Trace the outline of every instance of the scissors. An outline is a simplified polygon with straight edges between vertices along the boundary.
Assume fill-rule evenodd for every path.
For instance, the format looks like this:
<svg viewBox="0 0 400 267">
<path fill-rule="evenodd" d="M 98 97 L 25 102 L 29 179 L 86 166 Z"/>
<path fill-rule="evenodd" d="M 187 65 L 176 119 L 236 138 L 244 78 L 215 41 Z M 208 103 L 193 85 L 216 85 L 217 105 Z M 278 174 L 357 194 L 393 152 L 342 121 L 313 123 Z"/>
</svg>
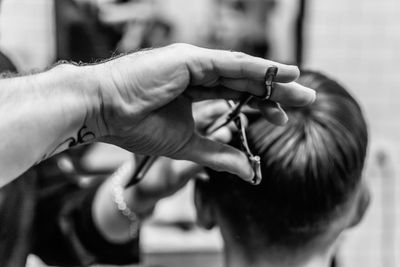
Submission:
<svg viewBox="0 0 400 267">
<path fill-rule="evenodd" d="M 243 149 L 253 169 L 255 175 L 252 180 L 252 184 L 257 185 L 261 182 L 262 179 L 260 163 L 260 157 L 252 153 L 249 147 L 247 140 L 243 117 L 240 116 L 242 107 L 248 103 L 253 97 L 253 95 L 246 94 L 236 105 L 232 100 L 227 101 L 232 110 L 222 116 L 213 123 L 206 131 L 206 135 L 210 135 L 219 129 L 233 122 L 239 131 L 241 143 Z M 141 181 L 157 158 L 157 156 L 145 156 L 139 163 L 130 181 L 126 184 L 125 189 Z M 266 95 L 262 98 L 265 100 L 269 99 L 272 89 L 272 84 L 277 73 L 277 67 L 273 66 L 267 69 L 265 77 Z"/>
</svg>

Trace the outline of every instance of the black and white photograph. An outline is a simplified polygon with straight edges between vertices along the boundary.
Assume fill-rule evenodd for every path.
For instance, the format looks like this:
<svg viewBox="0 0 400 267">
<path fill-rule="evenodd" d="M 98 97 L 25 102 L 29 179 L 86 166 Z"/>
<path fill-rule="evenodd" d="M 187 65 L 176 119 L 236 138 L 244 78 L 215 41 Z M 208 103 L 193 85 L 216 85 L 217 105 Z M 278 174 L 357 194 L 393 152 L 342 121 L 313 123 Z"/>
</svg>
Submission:
<svg viewBox="0 0 400 267">
<path fill-rule="evenodd" d="M 332 0 L 0 0 L 0 267 L 366 267 L 400 267 L 400 260 L 400 4 L 398 0 L 364 1 Z"/>
</svg>

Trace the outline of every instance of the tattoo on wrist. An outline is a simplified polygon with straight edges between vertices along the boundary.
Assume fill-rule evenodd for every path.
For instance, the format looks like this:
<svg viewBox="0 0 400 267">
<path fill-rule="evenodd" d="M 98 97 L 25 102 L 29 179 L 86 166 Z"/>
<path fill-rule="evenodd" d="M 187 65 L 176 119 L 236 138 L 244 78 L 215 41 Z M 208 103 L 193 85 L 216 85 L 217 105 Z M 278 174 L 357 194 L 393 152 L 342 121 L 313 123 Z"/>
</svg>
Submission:
<svg viewBox="0 0 400 267">
<path fill-rule="evenodd" d="M 83 125 L 78 131 L 76 138 L 74 137 L 70 137 L 61 143 L 54 149 L 49 153 L 44 154 L 42 158 L 34 164 L 34 165 L 38 164 L 48 158 L 52 156 L 58 152 L 61 152 L 66 145 L 67 148 L 71 148 L 76 146 L 82 144 L 89 142 L 95 139 L 95 134 L 92 132 L 88 130 L 86 125 Z"/>
<path fill-rule="evenodd" d="M 83 125 L 79 130 L 76 138 L 72 137 L 69 138 L 59 145 L 61 146 L 66 143 L 68 144 L 68 148 L 71 148 L 78 145 L 83 144 L 87 142 L 91 141 L 95 138 L 95 134 L 92 132 L 88 130 L 86 125 Z"/>
</svg>

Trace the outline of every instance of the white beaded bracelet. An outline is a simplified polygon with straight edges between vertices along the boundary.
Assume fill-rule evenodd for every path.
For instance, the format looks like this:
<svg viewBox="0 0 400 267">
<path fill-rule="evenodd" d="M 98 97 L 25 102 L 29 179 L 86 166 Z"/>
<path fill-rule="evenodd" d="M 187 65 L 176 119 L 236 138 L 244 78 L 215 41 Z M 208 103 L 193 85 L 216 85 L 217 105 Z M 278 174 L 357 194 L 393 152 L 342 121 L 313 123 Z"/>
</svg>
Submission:
<svg viewBox="0 0 400 267">
<path fill-rule="evenodd" d="M 124 217 L 128 219 L 130 224 L 129 227 L 129 235 L 132 239 L 137 237 L 139 233 L 140 221 L 138 217 L 128 206 L 123 195 L 124 191 L 124 187 L 122 185 L 123 178 L 131 174 L 133 169 L 133 164 L 130 160 L 118 168 L 113 174 L 111 178 L 113 182 L 113 200 L 116 205 L 116 207 Z"/>
</svg>

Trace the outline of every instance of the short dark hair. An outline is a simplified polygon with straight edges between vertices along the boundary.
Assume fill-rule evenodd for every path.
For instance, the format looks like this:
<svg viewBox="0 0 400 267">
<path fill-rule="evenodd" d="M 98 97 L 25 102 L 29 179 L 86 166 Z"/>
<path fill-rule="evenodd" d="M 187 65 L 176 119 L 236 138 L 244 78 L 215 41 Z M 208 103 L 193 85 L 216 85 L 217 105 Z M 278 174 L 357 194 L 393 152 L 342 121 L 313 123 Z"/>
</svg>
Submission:
<svg viewBox="0 0 400 267">
<path fill-rule="evenodd" d="M 259 119 L 249 124 L 247 135 L 252 151 L 261 157 L 263 180 L 259 186 L 251 185 L 229 174 L 209 170 L 210 179 L 206 190 L 215 201 L 235 232 L 241 239 L 260 237 L 261 241 L 270 244 L 297 247 L 310 241 L 329 227 L 329 222 L 344 211 L 360 184 L 362 171 L 366 154 L 368 139 L 367 127 L 360 107 L 354 98 L 338 83 L 319 73 L 304 70 L 298 82 L 317 91 L 316 103 L 304 108 L 285 108 L 289 116 L 289 122 L 283 126 L 276 126 L 263 119 Z"/>
</svg>

